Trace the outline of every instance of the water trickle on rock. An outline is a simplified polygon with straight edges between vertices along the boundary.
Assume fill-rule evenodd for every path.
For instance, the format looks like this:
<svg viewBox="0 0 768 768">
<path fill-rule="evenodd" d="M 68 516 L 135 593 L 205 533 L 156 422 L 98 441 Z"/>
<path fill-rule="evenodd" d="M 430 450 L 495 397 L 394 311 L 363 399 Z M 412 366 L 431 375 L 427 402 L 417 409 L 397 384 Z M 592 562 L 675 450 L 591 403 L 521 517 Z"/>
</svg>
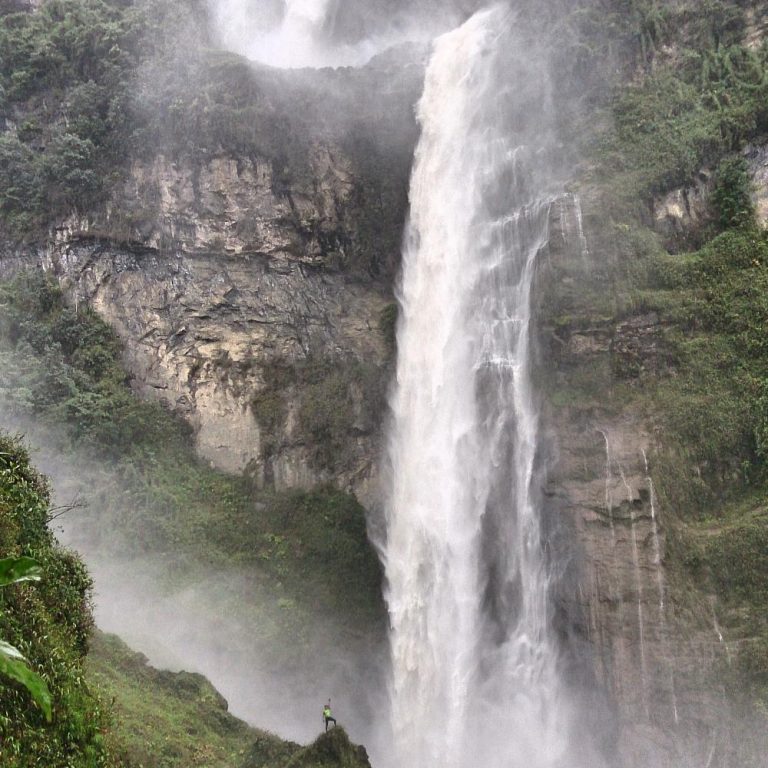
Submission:
<svg viewBox="0 0 768 768">
<path fill-rule="evenodd" d="M 466 24 L 436 41 L 417 115 L 422 128 L 411 183 L 411 211 L 403 257 L 397 375 L 389 450 L 392 472 L 384 555 L 391 622 L 393 765 L 406 768 L 439 766 L 449 768 L 547 768 L 576 764 L 568 758 L 568 710 L 551 623 L 550 574 L 543 550 L 537 481 L 538 415 L 531 380 L 531 294 L 538 255 L 547 244 L 550 206 L 560 192 L 548 163 L 552 111 L 546 61 L 533 39 L 516 30 L 513 17 L 501 6 L 476 14 Z"/>
</svg>

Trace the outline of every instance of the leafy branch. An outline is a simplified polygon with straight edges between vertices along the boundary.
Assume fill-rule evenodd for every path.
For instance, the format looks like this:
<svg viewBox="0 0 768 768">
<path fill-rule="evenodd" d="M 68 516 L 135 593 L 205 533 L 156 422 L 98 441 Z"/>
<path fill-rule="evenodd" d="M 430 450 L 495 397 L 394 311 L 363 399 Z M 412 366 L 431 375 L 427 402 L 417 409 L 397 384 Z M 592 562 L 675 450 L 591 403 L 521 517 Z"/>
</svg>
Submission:
<svg viewBox="0 0 768 768">
<path fill-rule="evenodd" d="M 28 662 L 21 652 L 12 645 L 0 640 L 0 674 L 12 679 L 24 686 L 44 713 L 47 721 L 51 722 L 52 714 L 52 705 L 51 694 L 45 681 L 29 667 Z M 42 571 L 36 560 L 26 557 L 0 559 L 0 587 L 7 586 L 23 582 L 38 581 L 42 578 Z"/>
</svg>

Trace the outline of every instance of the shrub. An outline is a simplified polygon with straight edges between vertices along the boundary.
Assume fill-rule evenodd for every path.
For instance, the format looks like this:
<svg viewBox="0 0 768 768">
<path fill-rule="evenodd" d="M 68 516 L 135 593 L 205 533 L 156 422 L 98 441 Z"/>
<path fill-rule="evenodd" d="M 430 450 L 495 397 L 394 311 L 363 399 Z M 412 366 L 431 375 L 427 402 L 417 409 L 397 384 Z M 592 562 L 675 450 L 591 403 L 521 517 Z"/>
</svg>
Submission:
<svg viewBox="0 0 768 768">
<path fill-rule="evenodd" d="M 30 467 L 28 454 L 16 440 L 0 434 L 0 551 L 32 557 L 40 563 L 43 579 L 33 586 L 19 585 L 6 589 L 2 595 L 3 609 L 0 618 L 0 635 L 24 653 L 33 668 L 48 685 L 52 697 L 54 716 L 51 724 L 47 724 L 42 713 L 20 685 L 0 680 L 0 734 L 4 767 L 19 768 L 36 765 L 58 768 L 96 768 L 111 764 L 102 734 L 109 721 L 100 702 L 89 690 L 84 680 L 82 667 L 92 623 L 88 599 L 91 582 L 83 565 L 75 555 L 59 549 L 47 527 L 49 502 L 46 482 Z"/>
<path fill-rule="evenodd" d="M 746 161 L 741 157 L 728 157 L 721 162 L 714 177 L 714 187 L 712 195 L 712 201 L 717 213 L 719 224 L 722 230 L 747 224 L 754 221 L 755 212 L 751 194 L 751 181 Z"/>
</svg>

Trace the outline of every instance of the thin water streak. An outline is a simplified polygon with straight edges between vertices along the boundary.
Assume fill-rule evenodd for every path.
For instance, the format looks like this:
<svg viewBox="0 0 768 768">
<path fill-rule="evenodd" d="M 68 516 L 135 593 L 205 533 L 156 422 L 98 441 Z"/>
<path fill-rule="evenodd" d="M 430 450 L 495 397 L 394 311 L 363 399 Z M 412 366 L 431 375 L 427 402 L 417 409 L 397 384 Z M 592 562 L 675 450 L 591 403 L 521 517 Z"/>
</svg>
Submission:
<svg viewBox="0 0 768 768">
<path fill-rule="evenodd" d="M 646 480 L 648 485 L 649 501 L 651 516 L 652 537 L 654 549 L 654 565 L 656 572 L 657 583 L 659 595 L 659 614 L 660 618 L 662 650 L 667 664 L 670 683 L 670 693 L 675 725 L 679 724 L 679 714 L 677 698 L 677 689 L 673 667 L 668 649 L 669 641 L 669 635 L 666 612 L 666 587 L 663 570 L 657 509 L 656 491 L 650 472 L 650 467 L 646 449 L 641 449 L 643 460 Z"/>
</svg>

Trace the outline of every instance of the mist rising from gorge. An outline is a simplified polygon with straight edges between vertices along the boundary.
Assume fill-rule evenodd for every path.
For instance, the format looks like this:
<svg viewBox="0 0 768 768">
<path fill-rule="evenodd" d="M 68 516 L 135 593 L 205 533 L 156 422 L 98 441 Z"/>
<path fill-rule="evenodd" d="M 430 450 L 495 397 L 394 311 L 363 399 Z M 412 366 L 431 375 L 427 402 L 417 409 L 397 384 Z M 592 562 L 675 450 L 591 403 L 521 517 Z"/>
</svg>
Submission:
<svg viewBox="0 0 768 768">
<path fill-rule="evenodd" d="M 255 61 L 282 68 L 361 66 L 386 49 L 407 42 L 425 42 L 460 23 L 468 13 L 481 4 L 476 0 L 436 2 L 425 0 L 407 3 L 397 0 L 369 0 L 362 2 L 342 0 L 210 0 L 209 7 L 214 30 L 223 46 Z"/>
<path fill-rule="evenodd" d="M 163 670 L 197 672 L 207 677 L 228 702 L 230 712 L 254 726 L 303 744 L 313 740 L 321 728 L 320 705 L 331 696 L 337 716 L 354 739 L 371 742 L 373 712 L 380 707 L 383 648 L 366 645 L 319 612 L 297 604 L 287 595 L 277 595 L 264 577 L 243 565 L 211 566 L 204 562 L 192 562 L 178 551 L 137 553 L 137 544 L 123 528 L 130 528 L 130 518 L 141 513 L 114 463 L 74 450 L 61 430 L 15 414 L 0 403 L 0 421 L 7 432 L 20 435 L 30 450 L 33 464 L 50 479 L 54 519 L 50 524 L 60 543 L 80 553 L 94 581 L 93 600 L 97 628 L 120 636 L 131 648 L 144 654 L 152 665 Z M 286 629 L 285 611 L 299 611 L 300 634 Z M 108 498 L 112 507 L 108 518 L 103 514 L 102 503 Z"/>
</svg>

